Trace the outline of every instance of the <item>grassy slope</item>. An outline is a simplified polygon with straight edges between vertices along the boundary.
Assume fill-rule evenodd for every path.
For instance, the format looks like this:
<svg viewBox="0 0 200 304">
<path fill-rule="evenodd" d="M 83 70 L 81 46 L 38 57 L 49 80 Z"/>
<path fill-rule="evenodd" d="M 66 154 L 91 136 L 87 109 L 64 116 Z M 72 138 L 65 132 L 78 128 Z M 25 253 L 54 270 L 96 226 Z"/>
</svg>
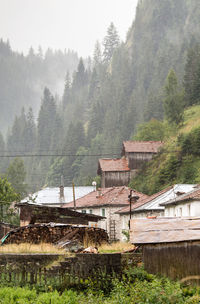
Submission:
<svg viewBox="0 0 200 304">
<path fill-rule="evenodd" d="M 136 189 L 145 193 L 150 194 L 154 193 L 170 185 L 177 183 L 200 183 L 200 156 L 189 153 L 190 154 L 183 154 L 182 147 L 179 142 L 179 138 L 181 134 L 185 136 L 191 134 L 195 130 L 200 127 L 200 107 L 199 105 L 193 106 L 185 110 L 184 117 L 184 121 L 182 125 L 179 129 L 171 129 L 169 137 L 169 130 L 166 132 L 168 136 L 165 140 L 165 144 L 163 149 L 161 153 L 152 161 L 148 165 L 142 169 L 136 178 L 131 181 L 130 186 Z"/>
</svg>

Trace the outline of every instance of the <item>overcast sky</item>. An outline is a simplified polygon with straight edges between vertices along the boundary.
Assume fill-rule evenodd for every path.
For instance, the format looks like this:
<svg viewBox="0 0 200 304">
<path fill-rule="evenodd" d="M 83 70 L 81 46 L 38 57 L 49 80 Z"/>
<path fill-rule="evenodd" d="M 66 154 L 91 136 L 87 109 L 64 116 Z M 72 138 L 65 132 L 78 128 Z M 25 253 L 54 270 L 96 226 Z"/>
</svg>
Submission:
<svg viewBox="0 0 200 304">
<path fill-rule="evenodd" d="M 108 27 L 112 21 L 117 28 L 121 39 L 125 40 L 126 34 L 134 19 L 136 6 L 138 0 L 0 0 L 0 38 L 9 39 L 11 46 L 14 50 L 22 51 L 26 54 L 31 45 L 37 50 L 40 44 L 45 51 L 49 47 L 56 49 L 72 49 L 78 52 L 79 56 L 85 57 L 93 54 L 94 45 L 97 40 L 102 41 Z"/>
</svg>

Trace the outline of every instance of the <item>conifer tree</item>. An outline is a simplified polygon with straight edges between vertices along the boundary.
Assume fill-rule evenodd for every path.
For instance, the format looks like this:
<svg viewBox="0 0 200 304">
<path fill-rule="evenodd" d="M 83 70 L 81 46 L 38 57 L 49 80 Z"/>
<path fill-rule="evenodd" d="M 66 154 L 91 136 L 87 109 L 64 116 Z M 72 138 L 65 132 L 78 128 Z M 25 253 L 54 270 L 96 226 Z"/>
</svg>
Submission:
<svg viewBox="0 0 200 304">
<path fill-rule="evenodd" d="M 183 90 L 180 90 L 178 86 L 178 82 L 176 74 L 174 70 L 172 68 L 169 73 L 167 77 L 166 82 L 164 89 L 164 112 L 167 120 L 171 123 L 179 124 L 182 120 L 183 119 L 183 115 L 184 103 L 183 104 L 184 99 L 184 95 Z"/>
<path fill-rule="evenodd" d="M 120 42 L 119 36 L 117 32 L 117 30 L 112 21 L 109 27 L 108 26 L 107 34 L 104 39 L 103 44 L 104 48 L 103 55 L 103 59 L 105 63 L 108 63 L 111 59 L 116 48 L 119 46 Z"/>
</svg>

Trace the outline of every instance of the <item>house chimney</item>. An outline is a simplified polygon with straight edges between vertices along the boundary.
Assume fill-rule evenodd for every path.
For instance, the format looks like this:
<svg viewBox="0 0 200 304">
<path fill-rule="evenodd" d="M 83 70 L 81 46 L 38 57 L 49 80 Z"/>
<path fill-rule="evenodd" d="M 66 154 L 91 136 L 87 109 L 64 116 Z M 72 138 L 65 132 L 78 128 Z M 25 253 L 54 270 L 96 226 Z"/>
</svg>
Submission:
<svg viewBox="0 0 200 304">
<path fill-rule="evenodd" d="M 64 180 L 63 176 L 61 176 L 61 180 L 60 191 L 59 195 L 60 197 L 59 196 L 60 202 L 62 205 L 65 201 L 64 190 Z"/>
<path fill-rule="evenodd" d="M 97 197 L 101 197 L 102 195 L 102 193 L 101 188 L 98 188 L 97 193 Z"/>
</svg>

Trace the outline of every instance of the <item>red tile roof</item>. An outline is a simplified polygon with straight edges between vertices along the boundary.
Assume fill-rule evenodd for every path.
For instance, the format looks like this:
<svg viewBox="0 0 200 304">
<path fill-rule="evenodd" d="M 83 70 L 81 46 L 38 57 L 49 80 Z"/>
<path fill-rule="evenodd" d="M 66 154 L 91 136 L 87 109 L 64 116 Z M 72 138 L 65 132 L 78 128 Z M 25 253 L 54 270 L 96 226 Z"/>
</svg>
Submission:
<svg viewBox="0 0 200 304">
<path fill-rule="evenodd" d="M 146 204 L 147 203 L 151 202 L 152 200 L 158 197 L 164 193 L 170 190 L 173 186 L 170 186 L 166 188 L 157 193 L 154 194 L 150 196 L 142 197 L 135 203 L 132 203 L 131 206 L 131 210 L 134 211 L 135 209 L 140 207 Z M 128 206 L 124 207 L 117 212 L 117 213 L 122 214 L 124 214 L 129 213 L 130 209 L 129 206 L 127 207 Z"/>
<path fill-rule="evenodd" d="M 159 149 L 163 144 L 163 142 L 159 141 L 124 141 L 123 144 L 123 148 L 125 151 L 126 152 L 135 152 L 152 153 L 157 153 Z"/>
<path fill-rule="evenodd" d="M 128 198 L 131 189 L 125 186 L 124 186 L 119 187 L 103 188 L 101 189 L 101 195 L 99 195 L 99 191 L 94 191 L 88 194 L 83 197 L 76 200 L 76 207 L 79 208 L 94 207 L 110 205 L 114 206 L 116 205 L 120 206 L 127 205 L 129 204 L 129 200 Z M 148 196 L 144 194 L 136 191 L 133 193 L 141 198 L 145 198 Z M 64 205 L 65 209 L 66 207 L 73 208 L 73 202 L 69 203 Z"/>
<path fill-rule="evenodd" d="M 128 168 L 128 163 L 127 159 L 123 158 L 119 159 L 99 159 L 99 169 L 102 169 L 100 170 L 106 172 L 123 171 L 130 171 L 129 166 Z"/>
</svg>

